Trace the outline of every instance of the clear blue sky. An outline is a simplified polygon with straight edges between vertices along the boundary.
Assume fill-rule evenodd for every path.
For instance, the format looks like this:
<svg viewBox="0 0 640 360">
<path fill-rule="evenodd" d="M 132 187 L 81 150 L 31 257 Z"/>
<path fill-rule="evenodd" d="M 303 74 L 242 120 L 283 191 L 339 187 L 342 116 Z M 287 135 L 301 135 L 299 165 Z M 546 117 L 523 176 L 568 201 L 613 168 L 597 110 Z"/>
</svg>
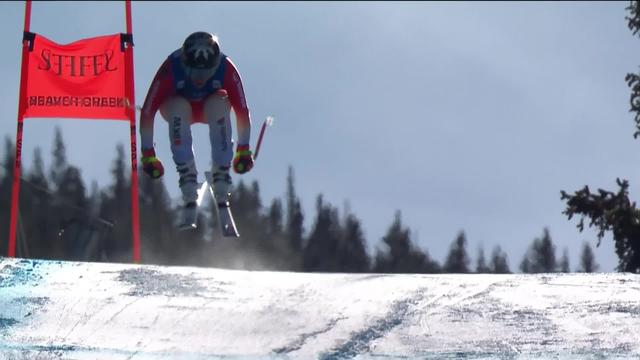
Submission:
<svg viewBox="0 0 640 360">
<path fill-rule="evenodd" d="M 219 34 L 222 50 L 231 57 L 241 72 L 253 120 L 252 144 L 266 115 L 276 116 L 255 168 L 242 179 L 259 181 L 265 205 L 284 195 L 287 168 L 292 164 L 310 229 L 317 194 L 322 193 L 327 201 L 341 208 L 346 201 L 362 222 L 371 246 L 378 245 L 397 209 L 419 245 L 441 263 L 459 231 L 465 230 L 473 259 L 480 244 L 488 254 L 494 245 L 501 245 L 508 254 L 512 270 L 516 270 L 528 245 L 548 227 L 560 257 L 563 247 L 571 250 L 571 267 L 575 268 L 583 240 L 595 245 L 596 233 L 590 230 L 580 234 L 562 213 L 560 190 L 574 191 L 586 185 L 614 190 L 616 176 L 631 180 L 631 198 L 639 198 L 638 142 L 633 139 L 634 125 L 628 102 L 629 90 L 624 81 L 625 73 L 637 70 L 640 63 L 640 39 L 632 37 L 625 20 L 627 2 L 181 2 L 133 2 L 137 104 L 141 104 L 157 67 L 192 31 L 205 30 Z M 40 145 L 48 163 L 54 126 L 61 126 L 68 149 L 69 162 L 81 168 L 84 179 L 108 186 L 116 142 L 128 143 L 128 126 L 121 122 L 29 119 L 25 122 L 24 161 L 29 168 L 34 148 Z M 124 32 L 124 2 L 34 2 L 31 30 L 62 44 L 97 35 Z M 0 75 L 4 81 L 0 89 L 1 134 L 15 137 L 24 2 L 1 2 Z M 168 145 L 166 125 L 158 113 L 155 138 L 158 152 L 168 170 L 164 180 L 173 197 L 178 197 L 177 180 Z M 198 168 L 209 166 L 209 147 L 205 126 L 194 127 Z M 595 252 L 604 271 L 612 271 L 617 262 L 609 235 Z"/>
</svg>

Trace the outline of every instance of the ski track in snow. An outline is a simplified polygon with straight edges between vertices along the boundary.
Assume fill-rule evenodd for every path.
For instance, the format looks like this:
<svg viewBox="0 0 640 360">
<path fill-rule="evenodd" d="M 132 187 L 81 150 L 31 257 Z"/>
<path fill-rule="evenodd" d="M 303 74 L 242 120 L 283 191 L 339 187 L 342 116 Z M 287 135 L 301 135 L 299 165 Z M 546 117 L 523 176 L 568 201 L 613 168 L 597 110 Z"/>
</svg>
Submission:
<svg viewBox="0 0 640 360">
<path fill-rule="evenodd" d="M 354 333 L 346 342 L 329 353 L 321 354 L 320 359 L 325 360 L 330 360 L 344 358 L 351 358 L 369 351 L 371 343 L 377 339 L 382 337 L 394 328 L 402 323 L 409 312 L 412 305 L 417 303 L 424 298 L 424 291 L 427 289 L 419 289 L 412 297 L 399 300 L 392 304 L 386 315 L 376 321 L 370 326 Z"/>
<path fill-rule="evenodd" d="M 342 318 L 332 319 L 332 320 L 322 328 L 316 331 L 300 334 L 296 340 L 289 344 L 280 348 L 275 349 L 271 352 L 279 355 L 284 354 L 288 354 L 300 350 L 305 344 L 308 340 L 322 334 L 329 333 Z"/>
<path fill-rule="evenodd" d="M 640 282 L 639 275 L 624 274 L 458 275 L 316 274 L 264 272 L 115 264 L 94 264 L 0 258 L 0 359 L 116 359 L 153 360 L 161 358 L 202 359 L 288 358 L 295 359 L 407 358 L 434 359 L 619 359 L 640 358 Z"/>
</svg>

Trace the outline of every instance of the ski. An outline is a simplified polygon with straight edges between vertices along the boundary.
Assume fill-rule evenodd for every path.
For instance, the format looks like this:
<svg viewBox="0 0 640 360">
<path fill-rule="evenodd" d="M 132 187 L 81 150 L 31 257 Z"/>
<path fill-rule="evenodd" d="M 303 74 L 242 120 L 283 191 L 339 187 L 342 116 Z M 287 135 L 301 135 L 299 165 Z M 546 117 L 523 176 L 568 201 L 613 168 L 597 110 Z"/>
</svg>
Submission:
<svg viewBox="0 0 640 360">
<path fill-rule="evenodd" d="M 220 226 L 222 235 L 225 237 L 239 237 L 239 236 L 231 210 L 229 202 L 218 202 L 215 197 L 214 193 L 213 184 L 213 177 L 211 171 L 205 171 L 205 183 L 202 185 L 207 185 L 209 191 L 217 206 L 215 206 L 216 212 L 218 217 L 218 221 Z M 201 199 L 200 195 L 198 199 Z"/>
<path fill-rule="evenodd" d="M 228 202 L 224 203 L 218 203 L 217 206 L 218 217 L 221 228 L 222 235 L 225 237 L 239 237 L 239 233 L 238 233 L 232 213 Z"/>
</svg>

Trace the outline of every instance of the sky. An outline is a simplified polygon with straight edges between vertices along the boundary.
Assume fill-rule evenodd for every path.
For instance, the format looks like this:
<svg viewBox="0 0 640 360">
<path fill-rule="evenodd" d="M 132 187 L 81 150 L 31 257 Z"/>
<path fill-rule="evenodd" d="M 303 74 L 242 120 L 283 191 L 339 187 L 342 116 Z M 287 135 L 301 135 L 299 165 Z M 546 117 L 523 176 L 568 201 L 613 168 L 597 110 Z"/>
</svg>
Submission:
<svg viewBox="0 0 640 360">
<path fill-rule="evenodd" d="M 222 51 L 234 61 L 240 72 L 252 118 L 252 145 L 266 116 L 275 116 L 274 124 L 267 131 L 255 168 L 245 176 L 234 175 L 234 182 L 258 180 L 264 205 L 285 195 L 287 168 L 293 166 L 297 191 L 305 211 L 307 232 L 311 229 L 318 194 L 342 211 L 347 208 L 360 219 L 372 254 L 399 210 L 416 244 L 442 263 L 459 232 L 464 231 L 472 259 L 482 246 L 487 254 L 498 244 L 506 251 L 512 271 L 516 270 L 529 245 L 548 228 L 559 255 L 568 247 L 572 270 L 578 265 L 581 245 L 590 242 L 603 271 L 613 271 L 617 263 L 611 236 L 607 235 L 596 249 L 596 231 L 577 232 L 577 219 L 567 220 L 559 191 L 574 192 L 585 185 L 617 191 L 616 177 L 630 179 L 630 198 L 638 199 L 638 141 L 633 139 L 634 126 L 625 74 L 639 70 L 640 49 L 625 20 L 627 2 L 132 2 L 136 103 L 141 105 L 158 66 L 191 32 L 203 30 L 218 34 Z M 110 183 L 116 143 L 129 144 L 129 130 L 124 122 L 57 119 L 26 119 L 24 128 L 23 161 L 28 171 L 35 147 L 40 147 L 49 164 L 54 128 L 61 127 L 70 164 L 80 167 L 84 179 L 104 187 Z M 59 43 L 125 31 L 124 2 L 86 2 L 33 2 L 31 30 Z M 0 89 L 1 134 L 15 140 L 24 2 L 0 2 L 0 20 L 2 24 L 0 70 L 4 82 Z M 155 147 L 167 170 L 164 179 L 171 196 L 178 199 L 177 174 L 171 160 L 166 123 L 156 114 Z M 204 124 L 193 127 L 197 168 L 202 171 L 210 165 L 208 131 Z"/>
</svg>

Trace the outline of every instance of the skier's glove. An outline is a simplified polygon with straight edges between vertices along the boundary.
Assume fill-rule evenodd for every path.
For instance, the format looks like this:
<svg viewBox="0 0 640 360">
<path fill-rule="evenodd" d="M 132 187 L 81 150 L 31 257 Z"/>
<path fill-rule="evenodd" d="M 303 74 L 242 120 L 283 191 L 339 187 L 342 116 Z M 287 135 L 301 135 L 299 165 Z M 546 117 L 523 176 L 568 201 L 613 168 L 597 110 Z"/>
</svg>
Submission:
<svg viewBox="0 0 640 360">
<path fill-rule="evenodd" d="M 142 151 L 142 156 L 141 161 L 143 165 L 144 172 L 148 174 L 151 178 L 156 179 L 161 177 L 164 173 L 164 169 L 162 164 L 160 160 L 156 156 L 154 148 L 150 148 Z"/>
<path fill-rule="evenodd" d="M 254 164 L 254 162 L 251 150 L 249 149 L 249 145 L 238 145 L 233 162 L 233 167 L 235 172 L 239 174 L 243 174 L 251 170 Z"/>
</svg>

